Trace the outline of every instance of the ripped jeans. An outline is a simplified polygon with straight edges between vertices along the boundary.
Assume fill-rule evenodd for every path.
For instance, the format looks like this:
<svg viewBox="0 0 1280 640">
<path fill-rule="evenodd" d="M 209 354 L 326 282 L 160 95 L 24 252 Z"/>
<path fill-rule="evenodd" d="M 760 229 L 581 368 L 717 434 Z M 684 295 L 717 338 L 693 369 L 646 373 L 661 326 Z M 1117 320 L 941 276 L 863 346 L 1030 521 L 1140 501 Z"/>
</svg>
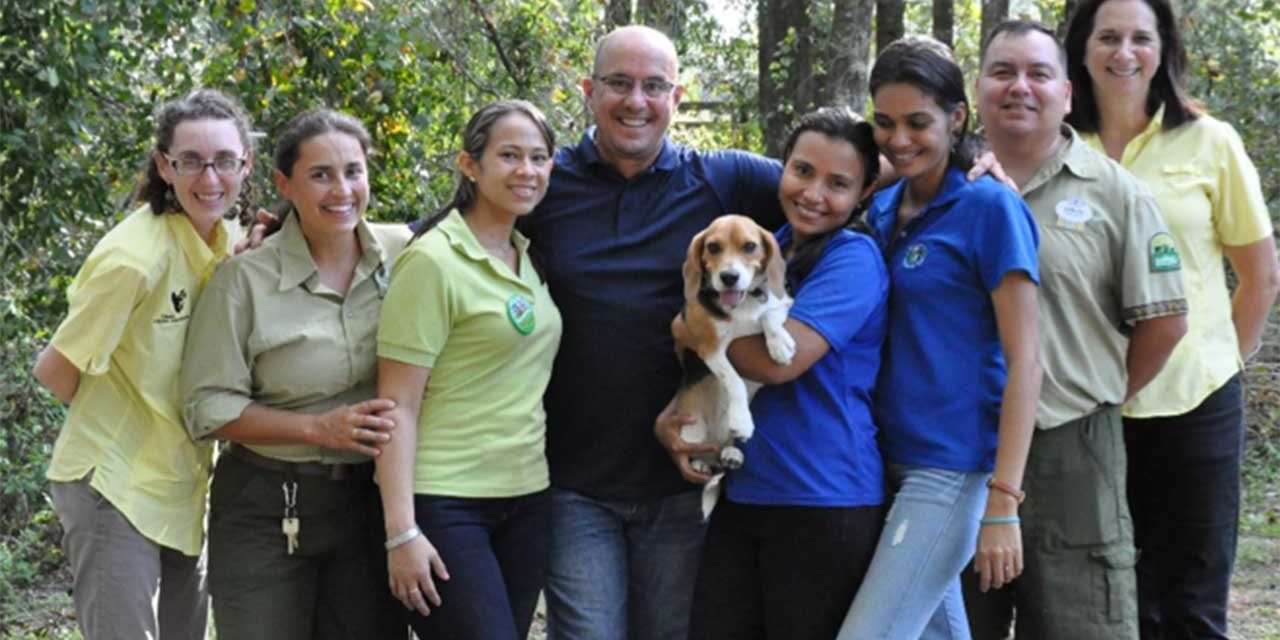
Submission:
<svg viewBox="0 0 1280 640">
<path fill-rule="evenodd" d="M 892 464 L 887 469 L 891 484 L 896 493 L 869 570 L 841 627 L 838 640 L 906 639 L 945 640 L 971 640 L 959 579 L 960 573 L 974 556 L 980 520 L 986 504 L 988 472 L 962 472 L 915 466 Z"/>
</svg>

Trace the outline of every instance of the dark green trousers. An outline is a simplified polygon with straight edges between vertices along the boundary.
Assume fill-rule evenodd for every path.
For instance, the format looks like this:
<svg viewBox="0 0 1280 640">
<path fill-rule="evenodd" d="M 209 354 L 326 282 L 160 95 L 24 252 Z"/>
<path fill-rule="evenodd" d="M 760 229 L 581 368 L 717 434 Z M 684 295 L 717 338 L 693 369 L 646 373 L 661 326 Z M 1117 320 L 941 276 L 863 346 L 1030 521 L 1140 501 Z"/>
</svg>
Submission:
<svg viewBox="0 0 1280 640">
<path fill-rule="evenodd" d="M 1138 636 L 1134 536 L 1126 498 L 1126 459 L 1120 408 L 1108 406 L 1092 414 L 1052 429 L 1034 432 L 1024 484 L 1028 497 L 1020 509 L 1025 565 L 1023 574 L 1004 588 L 981 593 L 971 565 L 963 574 L 964 598 L 974 640 L 1002 640 L 1013 637 L 1023 640 L 1136 640 Z"/>
<path fill-rule="evenodd" d="M 390 595 L 380 537 L 374 534 L 382 530 L 377 490 L 372 481 L 372 464 L 341 480 L 313 476 L 293 475 L 259 467 L 231 455 L 220 456 L 211 489 L 209 532 L 209 583 L 218 638 L 241 640 L 286 640 L 387 638 L 405 640 L 406 626 Z M 297 481 L 296 502 L 301 525 L 296 551 L 288 555 L 280 524 L 284 513 L 283 482 Z"/>
</svg>

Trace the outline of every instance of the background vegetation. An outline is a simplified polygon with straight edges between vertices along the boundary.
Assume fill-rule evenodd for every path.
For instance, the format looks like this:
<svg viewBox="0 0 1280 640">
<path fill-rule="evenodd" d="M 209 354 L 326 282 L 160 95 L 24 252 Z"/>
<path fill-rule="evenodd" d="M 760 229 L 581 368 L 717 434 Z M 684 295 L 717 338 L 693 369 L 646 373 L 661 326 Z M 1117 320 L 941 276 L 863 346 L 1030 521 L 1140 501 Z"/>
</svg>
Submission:
<svg viewBox="0 0 1280 640">
<path fill-rule="evenodd" d="M 150 112 L 159 102 L 198 86 L 214 86 L 241 97 L 262 134 L 253 185 L 260 202 L 268 203 L 272 131 L 302 108 L 324 104 L 356 114 L 370 127 L 380 151 L 372 168 L 375 218 L 407 221 L 446 197 L 458 132 L 471 111 L 492 98 L 527 97 L 546 109 L 563 143 L 573 143 L 588 123 L 577 86 L 589 66 L 592 43 L 612 25 L 634 21 L 654 24 L 675 35 L 689 94 L 674 136 L 697 146 L 769 150 L 779 124 L 818 104 L 835 101 L 862 103 L 872 33 L 934 33 L 952 43 L 972 74 L 981 24 L 1001 10 L 1060 23 L 1065 2 L 948 0 L 541 0 L 41 0 L 0 0 L 0 363 L 0 637 L 33 588 L 64 572 L 56 521 L 44 492 L 43 474 L 64 410 L 28 377 L 33 353 L 47 341 L 65 310 L 64 289 L 96 239 L 119 220 L 149 145 Z M 1280 3 L 1275 0 L 1182 0 L 1194 92 L 1214 114 L 1238 127 L 1261 173 L 1273 219 L 1280 213 Z M 1246 531 L 1280 538 L 1280 433 L 1280 349 L 1274 335 L 1250 367 Z"/>
</svg>

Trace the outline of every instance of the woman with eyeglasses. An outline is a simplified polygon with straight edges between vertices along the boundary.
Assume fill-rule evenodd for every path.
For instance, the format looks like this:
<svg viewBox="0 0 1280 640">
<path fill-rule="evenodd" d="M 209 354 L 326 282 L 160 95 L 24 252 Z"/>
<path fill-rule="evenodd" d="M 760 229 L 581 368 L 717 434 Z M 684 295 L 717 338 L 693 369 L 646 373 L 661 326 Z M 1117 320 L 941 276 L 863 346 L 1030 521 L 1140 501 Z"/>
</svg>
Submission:
<svg viewBox="0 0 1280 640">
<path fill-rule="evenodd" d="M 410 237 L 405 225 L 369 225 L 363 218 L 370 199 L 368 159 L 373 147 L 366 128 L 352 116 L 325 109 L 299 113 L 284 126 L 276 141 L 274 183 L 286 201 L 280 229 L 258 248 L 233 258 L 217 269 L 194 312 L 180 379 L 186 425 L 194 441 L 222 440 L 229 443 L 219 458 L 212 482 L 209 527 L 209 582 L 218 637 L 238 639 L 380 638 L 406 635 L 387 592 L 380 543 L 372 534 L 379 519 L 372 461 L 390 439 L 391 421 L 377 415 L 394 404 L 376 397 L 375 337 L 391 261 Z"/>
<path fill-rule="evenodd" d="M 97 243 L 68 290 L 68 312 L 49 345 L 38 355 L 33 375 L 59 399 L 70 406 L 47 472 L 55 510 L 64 529 L 63 546 L 73 573 L 73 597 L 80 629 L 85 638 L 204 638 L 208 600 L 201 554 L 211 446 L 191 442 L 182 426 L 176 380 L 191 312 L 210 274 L 229 251 L 228 234 L 221 220 L 244 200 L 253 157 L 248 116 L 236 102 L 218 91 L 202 89 L 162 105 L 155 115 L 155 143 L 133 201 L 139 205 Z"/>
</svg>

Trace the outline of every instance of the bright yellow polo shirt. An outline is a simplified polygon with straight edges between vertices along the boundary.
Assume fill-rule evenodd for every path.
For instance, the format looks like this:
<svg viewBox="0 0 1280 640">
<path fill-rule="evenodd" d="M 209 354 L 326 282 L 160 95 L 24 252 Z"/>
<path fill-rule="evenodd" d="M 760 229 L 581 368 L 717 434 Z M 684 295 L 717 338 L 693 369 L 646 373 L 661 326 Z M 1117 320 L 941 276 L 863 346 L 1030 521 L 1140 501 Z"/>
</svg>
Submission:
<svg viewBox="0 0 1280 640">
<path fill-rule="evenodd" d="M 511 237 L 519 252 L 519 275 L 485 252 L 460 214 L 454 211 L 432 230 L 412 242 L 397 258 L 382 311 L 378 335 L 378 356 L 432 369 L 419 416 L 414 493 L 478 498 L 518 496 L 538 491 L 550 486 L 545 449 L 545 417 L 543 398 L 561 335 L 561 315 L 529 260 L 527 239 L 515 231 Z"/>
<path fill-rule="evenodd" d="M 1127 144 L 1120 163 L 1150 188 L 1177 243 L 1189 306 L 1188 330 L 1159 375 L 1125 406 L 1125 416 L 1138 417 L 1180 415 L 1193 409 L 1240 370 L 1237 337 L 1232 320 L 1232 308 L 1225 275 L 1223 246 L 1244 246 L 1272 236 L 1272 226 L 1260 186 L 1259 177 L 1237 133 L 1230 125 L 1204 115 L 1171 131 L 1162 130 L 1163 106 L 1152 118 L 1148 128 Z M 1098 150 L 1104 149 L 1096 133 L 1081 137 Z"/>
<path fill-rule="evenodd" d="M 179 367 L 191 311 L 205 283 L 228 250 L 228 236 L 222 225 L 217 225 L 212 249 L 204 243 L 184 214 L 153 215 L 146 205 L 131 213 L 96 245 L 68 290 L 69 309 L 51 344 L 81 371 L 79 386 L 53 452 L 47 478 L 57 481 L 77 481 L 93 471 L 91 485 L 150 540 L 190 555 L 201 553 L 202 529 L 211 447 L 193 443 L 182 426 L 177 385 Z"/>
</svg>

